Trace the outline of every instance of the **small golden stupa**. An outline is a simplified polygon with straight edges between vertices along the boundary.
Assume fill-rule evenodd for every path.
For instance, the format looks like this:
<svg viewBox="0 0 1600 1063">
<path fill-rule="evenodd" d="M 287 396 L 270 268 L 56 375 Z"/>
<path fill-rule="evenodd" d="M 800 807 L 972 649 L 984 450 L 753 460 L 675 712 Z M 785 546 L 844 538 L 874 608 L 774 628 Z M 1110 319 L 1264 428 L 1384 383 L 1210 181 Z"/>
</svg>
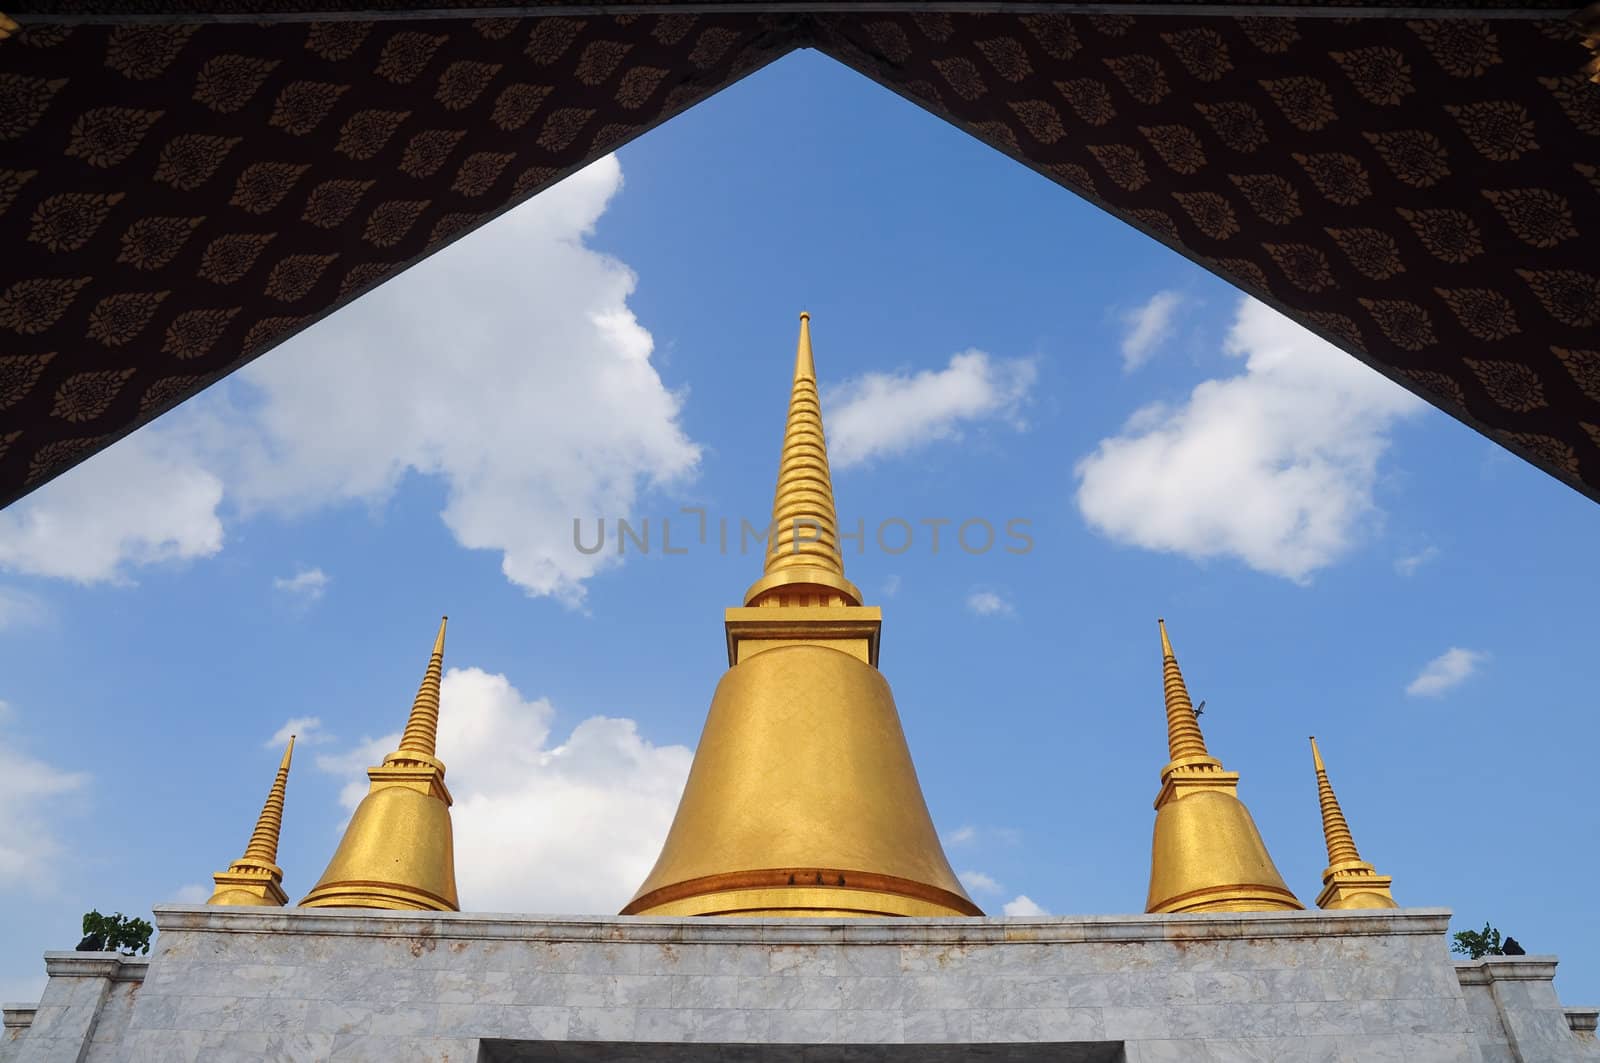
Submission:
<svg viewBox="0 0 1600 1063">
<path fill-rule="evenodd" d="M 844 576 L 807 315 L 803 313 L 764 573 L 725 619 L 729 668 L 716 689 L 680 805 L 658 861 L 622 914 L 776 916 L 981 916 L 948 864 L 926 806 L 889 686 L 877 669 L 881 615 Z"/>
<path fill-rule="evenodd" d="M 1322 909 L 1381 909 L 1398 907 L 1391 893 L 1392 877 L 1378 875 L 1373 865 L 1361 860 L 1350 830 L 1330 783 L 1316 740 L 1313 736 L 1311 742 L 1323 826 L 1329 863 L 1322 876 L 1323 887 L 1315 903 Z"/>
<path fill-rule="evenodd" d="M 1224 771 L 1220 762 L 1209 754 L 1162 620 L 1158 622 L 1162 641 L 1163 673 L 1170 760 L 1161 773 L 1162 788 L 1157 798 L 1147 913 L 1183 913 L 1221 911 L 1292 910 L 1303 908 L 1275 867 L 1249 811 L 1237 797 L 1238 773 Z"/>
<path fill-rule="evenodd" d="M 284 906 L 288 899 L 281 886 L 283 873 L 276 861 L 285 800 L 287 778 L 290 770 L 294 741 L 291 735 L 273 783 L 243 856 L 229 865 L 228 869 L 214 874 L 215 889 L 206 904 L 228 906 Z"/>
<path fill-rule="evenodd" d="M 357 808 L 334 855 L 320 881 L 300 903 L 306 907 L 346 907 L 417 910 L 459 910 L 454 870 L 453 835 L 449 809 L 452 799 L 444 783 L 445 765 L 435 757 L 446 621 L 442 619 L 433 651 L 397 750 L 386 756 L 380 766 L 369 768 L 370 790 Z"/>
</svg>

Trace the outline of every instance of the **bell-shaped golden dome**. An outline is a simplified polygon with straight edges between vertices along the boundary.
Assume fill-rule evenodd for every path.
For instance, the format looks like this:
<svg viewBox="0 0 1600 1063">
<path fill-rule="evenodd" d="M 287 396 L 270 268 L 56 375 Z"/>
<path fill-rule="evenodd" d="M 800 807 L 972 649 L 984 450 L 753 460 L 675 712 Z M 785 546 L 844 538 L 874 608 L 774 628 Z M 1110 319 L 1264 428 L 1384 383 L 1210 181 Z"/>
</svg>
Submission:
<svg viewBox="0 0 1600 1063">
<path fill-rule="evenodd" d="M 300 904 L 307 907 L 348 907 L 415 910 L 459 910 L 454 873 L 452 826 L 449 811 L 452 799 L 444 783 L 445 766 L 435 756 L 446 623 L 442 620 L 430 660 L 397 750 L 384 758 L 382 765 L 368 769 L 371 788 L 356 810 L 335 853 L 321 879 Z"/>
<path fill-rule="evenodd" d="M 861 605 L 859 591 L 844 578 L 806 315 L 802 315 L 801 331 L 764 577 L 746 593 L 746 606 L 726 611 L 729 669 L 717 687 L 676 817 L 654 868 L 622 915 L 853 916 L 938 916 L 983 914 L 966 895 L 943 852 L 920 787 L 889 686 L 876 668 L 881 612 Z"/>
<path fill-rule="evenodd" d="M 1163 770 L 1153 839 L 1151 875 L 1146 911 L 1153 913 L 1182 913 L 1220 911 L 1292 910 L 1303 908 L 1275 867 L 1249 811 L 1237 797 L 1238 774 L 1224 771 L 1220 762 L 1209 754 L 1164 625 L 1160 620 L 1170 761 Z"/>
</svg>

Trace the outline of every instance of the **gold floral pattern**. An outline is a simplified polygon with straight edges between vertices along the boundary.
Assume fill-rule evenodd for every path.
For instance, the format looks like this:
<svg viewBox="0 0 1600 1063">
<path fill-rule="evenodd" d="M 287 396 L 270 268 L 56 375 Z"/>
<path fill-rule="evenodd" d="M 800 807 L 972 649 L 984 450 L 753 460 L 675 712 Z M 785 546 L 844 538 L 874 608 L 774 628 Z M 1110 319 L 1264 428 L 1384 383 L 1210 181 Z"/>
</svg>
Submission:
<svg viewBox="0 0 1600 1063">
<path fill-rule="evenodd" d="M 637 66 L 628 70 L 621 79 L 616 95 L 618 105 L 629 110 L 637 110 L 648 102 L 669 72 L 666 68 L 647 66 Z M 545 92 L 551 91 L 546 87 Z"/>
<path fill-rule="evenodd" d="M 1415 187 L 1431 187 L 1450 172 L 1448 156 L 1442 144 L 1436 136 L 1424 130 L 1404 130 L 1379 133 L 1368 132 L 1363 134 L 1399 181 Z"/>
<path fill-rule="evenodd" d="M 133 222 L 121 236 L 122 248 L 116 261 L 140 270 L 154 270 L 167 266 L 182 248 L 197 227 L 205 220 L 201 217 L 150 217 Z"/>
<path fill-rule="evenodd" d="M 1555 78 L 1537 78 L 1538 82 L 1546 88 L 1575 127 L 1582 132 L 1594 136 L 1600 136 L 1600 92 L 1582 73 Z"/>
<path fill-rule="evenodd" d="M 232 114 L 247 106 L 272 72 L 280 65 L 280 60 L 238 55 L 221 55 L 209 59 L 200 69 L 190 98 L 219 114 Z"/>
<path fill-rule="evenodd" d="M 171 66 L 197 27 L 193 25 L 173 24 L 136 24 L 115 27 L 111 33 L 106 52 L 105 66 L 132 80 L 144 81 L 160 77 Z"/>
<path fill-rule="evenodd" d="M 595 109 L 564 107 L 553 111 L 547 116 L 536 143 L 547 152 L 555 153 L 562 150 L 575 141 L 578 135 L 594 116 Z"/>
<path fill-rule="evenodd" d="M 1418 384 L 1424 395 L 1436 403 L 1459 409 L 1465 408 L 1467 404 L 1466 396 L 1456 378 L 1433 370 L 1402 370 L 1405 375 Z"/>
<path fill-rule="evenodd" d="M 197 275 L 202 279 L 221 285 L 232 284 L 244 276 L 276 234 L 266 233 L 262 234 L 232 234 L 218 237 L 209 242 L 202 254 L 200 266 Z"/>
<path fill-rule="evenodd" d="M 1320 249 L 1304 244 L 1268 244 L 1262 245 L 1287 278 L 1297 287 L 1308 291 L 1317 292 L 1333 287 L 1337 284 L 1326 255 Z"/>
<path fill-rule="evenodd" d="M 27 183 L 37 176 L 38 171 L 34 170 L 23 171 L 0 169 L 0 214 L 4 214 L 10 207 Z"/>
<path fill-rule="evenodd" d="M 1068 81 L 1056 82 L 1054 86 L 1081 120 L 1091 125 L 1101 126 L 1115 118 L 1116 111 L 1109 87 L 1104 82 L 1094 79 L 1076 79 Z"/>
<path fill-rule="evenodd" d="M 380 54 L 379 61 L 373 72 L 379 77 L 396 84 L 407 84 L 416 79 L 427 66 L 437 51 L 449 38 L 446 36 L 413 31 L 393 34 L 385 43 Z"/>
<path fill-rule="evenodd" d="M 88 242 L 110 214 L 113 207 L 124 198 L 124 193 L 60 193 L 41 200 L 32 213 L 28 240 L 41 245 L 51 252 L 66 252 L 76 250 Z"/>
<path fill-rule="evenodd" d="M 894 63 L 902 63 L 913 54 L 913 47 L 909 37 L 900 23 L 893 21 L 881 20 L 870 23 L 865 27 L 875 46 L 885 58 Z"/>
<path fill-rule="evenodd" d="M 1549 248 L 1578 236 L 1570 203 L 1565 197 L 1545 189 L 1527 188 L 1506 190 L 1483 190 L 1481 194 L 1493 204 L 1511 231 L 1520 239 L 1534 247 Z"/>
<path fill-rule="evenodd" d="M 122 346 L 132 341 L 145 329 L 160 304 L 171 293 L 167 291 L 126 293 L 104 297 L 95 305 L 89 316 L 87 336 L 108 347 Z"/>
<path fill-rule="evenodd" d="M 511 85 L 502 90 L 496 100 L 491 116 L 491 121 L 503 130 L 510 131 L 523 128 L 553 90 L 553 86 L 520 83 Z M 457 139 L 463 134 L 457 133 Z"/>
<path fill-rule="evenodd" d="M 976 41 L 976 46 L 998 76 L 1008 82 L 1016 83 L 1026 79 L 1034 72 L 1026 50 L 1020 42 L 1010 37 L 1002 37 Z"/>
<path fill-rule="evenodd" d="M 1072 58 L 1080 50 L 1081 42 L 1070 17 L 1059 14 L 1035 14 L 1022 16 L 1020 20 L 1046 55 L 1055 60 L 1062 61 Z"/>
<path fill-rule="evenodd" d="M 1126 190 L 1135 191 L 1149 183 L 1149 176 L 1142 156 L 1137 149 L 1127 145 L 1115 144 L 1099 146 L 1089 146 L 1088 151 L 1095 157 L 1112 181 Z"/>
<path fill-rule="evenodd" d="M 141 416 L 150 415 L 170 408 L 199 389 L 206 381 L 204 375 L 179 375 L 158 380 L 146 389 L 139 402 L 139 412 Z"/>
<path fill-rule="evenodd" d="M 75 423 L 95 420 L 104 414 L 137 370 L 130 368 L 118 370 L 107 370 L 76 373 L 66 378 L 56 390 L 50 416 Z"/>
<path fill-rule="evenodd" d="M 1514 309 L 1509 299 L 1496 291 L 1481 288 L 1451 289 L 1434 289 L 1454 314 L 1464 329 L 1478 339 L 1489 341 L 1501 340 L 1520 332 Z"/>
<path fill-rule="evenodd" d="M 228 308 L 206 309 L 185 311 L 177 315 L 167 329 L 161 351 L 179 360 L 191 360 L 206 356 L 225 332 L 229 324 L 242 308 L 236 306 Z"/>
<path fill-rule="evenodd" d="M 91 278 L 48 278 L 25 280 L 14 283 L 0 294 L 0 327 L 25 335 L 38 334 L 50 328 L 64 314 L 79 292 L 90 283 Z"/>
<path fill-rule="evenodd" d="M 1547 464 L 1570 474 L 1577 474 L 1578 462 L 1576 453 L 1570 444 L 1544 434 L 1510 431 L 1501 431 L 1496 433 L 1501 440 L 1513 448 L 1528 452 Z"/>
<path fill-rule="evenodd" d="M 396 245 L 405 237 L 429 204 L 427 200 L 414 201 L 392 201 L 379 205 L 369 216 L 363 232 L 363 238 L 378 247 L 387 248 Z"/>
<path fill-rule="evenodd" d="M 1415 92 L 1411 68 L 1400 51 L 1391 47 L 1370 47 L 1347 52 L 1330 53 L 1331 58 L 1338 64 L 1359 94 L 1372 103 L 1387 107 L 1397 106 L 1409 95 Z"/>
<path fill-rule="evenodd" d="M 1437 344 L 1437 340 L 1430 317 L 1425 309 L 1409 301 L 1401 300 L 1358 298 L 1359 304 L 1365 308 L 1381 332 L 1399 348 L 1409 351 L 1418 351 Z"/>
<path fill-rule="evenodd" d="M 1481 77 L 1493 66 L 1502 62 L 1497 36 L 1485 21 L 1450 17 L 1445 19 L 1407 21 L 1407 26 L 1418 36 L 1434 59 L 1445 72 L 1457 78 Z"/>
<path fill-rule="evenodd" d="M 1332 95 L 1325 83 L 1313 77 L 1297 76 L 1288 78 L 1263 80 L 1260 84 L 1292 126 L 1300 130 L 1310 132 L 1321 130 L 1336 118 Z"/>
<path fill-rule="evenodd" d="M 47 366 L 56 356 L 56 352 L 46 352 L 38 354 L 0 356 L 0 411 L 13 406 L 31 392 Z"/>
<path fill-rule="evenodd" d="M 943 78 L 948 86 L 961 98 L 968 101 L 977 99 L 987 92 L 987 88 L 977 67 L 972 61 L 962 56 L 950 59 L 935 60 L 933 65 Z"/>
<path fill-rule="evenodd" d="M 327 61 L 336 62 L 348 59 L 356 53 L 374 29 L 373 22 L 339 20 L 310 23 L 304 45 L 305 49 Z"/>
<path fill-rule="evenodd" d="M 1470 367 L 1494 402 L 1505 409 L 1524 414 L 1548 406 L 1540 378 L 1534 370 L 1520 363 L 1494 360 L 1480 360 L 1468 358 L 1463 361 Z"/>
<path fill-rule="evenodd" d="M 1238 20 L 1239 28 L 1250 42 L 1263 53 L 1274 55 L 1286 53 L 1301 39 L 1295 24 L 1287 19 L 1267 17 L 1243 17 Z"/>
<path fill-rule="evenodd" d="M 1369 173 L 1356 157 L 1342 153 L 1306 154 L 1294 153 L 1290 157 L 1301 166 L 1321 194 L 1330 201 L 1341 206 L 1355 206 L 1372 195 Z"/>
<path fill-rule="evenodd" d="M 1200 232 L 1211 240 L 1227 240 L 1241 231 L 1233 206 L 1223 197 L 1213 192 L 1198 192 L 1194 193 L 1174 192 L 1173 196 Z"/>
<path fill-rule="evenodd" d="M 357 112 L 349 117 L 340 128 L 339 138 L 333 150 L 359 161 L 369 159 L 376 155 L 405 121 L 410 117 L 410 112 L 370 109 Z"/>
<path fill-rule="evenodd" d="M 315 130 L 329 114 L 341 96 L 348 91 L 349 86 L 313 81 L 298 81 L 283 88 L 276 98 L 273 111 L 269 119 L 269 125 L 296 136 L 304 136 Z"/>
<path fill-rule="evenodd" d="M 449 64 L 441 74 L 434 97 L 446 110 L 459 111 L 472 106 L 502 69 L 502 64 L 461 60 Z"/>
<path fill-rule="evenodd" d="M 1271 294 L 1272 288 L 1265 271 L 1252 260 L 1232 258 L 1217 258 L 1211 263 L 1225 275 L 1247 290 L 1258 294 Z"/>
<path fill-rule="evenodd" d="M 261 162 L 247 165 L 237 178 L 234 192 L 228 204 L 255 215 L 268 213 L 279 205 L 310 168 L 310 164 L 295 164 L 275 162 Z"/>
<path fill-rule="evenodd" d="M 738 39 L 738 33 L 725 26 L 713 26 L 705 29 L 698 36 L 688 58 L 690 65 L 697 69 L 707 69 L 722 62 L 728 51 Z"/>
<path fill-rule="evenodd" d="M 1064 137 L 1066 132 L 1059 113 L 1054 106 L 1043 100 L 1027 100 L 1010 103 L 1010 107 L 1035 141 L 1045 144 L 1052 144 Z"/>
<path fill-rule="evenodd" d="M 1559 322 L 1573 327 L 1588 328 L 1600 323 L 1600 277 L 1573 270 L 1529 270 L 1517 269 L 1517 273 L 1525 281 L 1549 314 Z"/>
<path fill-rule="evenodd" d="M 388 264 L 379 262 L 368 262 L 356 266 L 347 272 L 340 286 L 340 294 L 344 296 L 365 290 L 386 278 L 393 271 Z"/>
<path fill-rule="evenodd" d="M 371 180 L 331 180 L 320 183 L 311 190 L 300 219 L 322 229 L 332 229 L 343 223 L 350 215 L 365 194 L 376 183 Z"/>
<path fill-rule="evenodd" d="M 277 316 L 264 318 L 258 321 L 247 330 L 242 341 L 243 351 L 252 352 L 289 334 L 302 322 L 304 318 L 293 316 Z"/>
<path fill-rule="evenodd" d="M 46 79 L 10 73 L 0 74 L 0 141 L 17 139 L 30 130 L 43 118 L 55 94 L 68 83 L 66 78 Z"/>
<path fill-rule="evenodd" d="M 1163 125 L 1152 127 L 1139 126 L 1138 130 L 1148 141 L 1155 152 L 1169 168 L 1178 173 L 1186 175 L 1198 172 L 1207 162 L 1206 154 L 1199 137 L 1189 128 L 1179 125 Z"/>
<path fill-rule="evenodd" d="M 489 190 L 515 156 L 510 153 L 477 152 L 470 155 L 464 160 L 451 186 L 452 190 L 466 196 L 481 196 Z"/>
<path fill-rule="evenodd" d="M 284 302 L 294 302 L 304 297 L 331 263 L 337 259 L 337 254 L 299 254 L 287 256 L 274 265 L 266 281 L 264 292 L 270 298 Z"/>
<path fill-rule="evenodd" d="M 1208 26 L 1178 32 L 1161 34 L 1161 38 L 1192 77 L 1203 82 L 1213 82 L 1221 79 L 1234 68 L 1227 44 L 1221 34 Z"/>
<path fill-rule="evenodd" d="M 1571 349 L 1552 346 L 1551 350 L 1561 362 L 1580 389 L 1591 400 L 1600 403 L 1600 350 Z"/>
<path fill-rule="evenodd" d="M 1365 276 L 1377 280 L 1384 280 L 1406 271 L 1397 241 L 1388 233 L 1380 229 L 1364 228 L 1331 228 L 1325 229 L 1355 269 Z"/>
<path fill-rule="evenodd" d="M 1396 208 L 1398 215 L 1407 222 L 1429 253 L 1445 262 L 1464 263 L 1484 251 L 1480 230 L 1471 217 L 1463 212 L 1452 210 Z"/>
<path fill-rule="evenodd" d="M 616 71 L 633 47 L 630 43 L 613 40 L 592 41 L 583 49 L 573 75 L 585 85 L 599 85 L 607 81 Z"/>
<path fill-rule="evenodd" d="M 1246 201 L 1260 218 L 1274 225 L 1285 225 L 1300 217 L 1302 212 L 1297 191 L 1291 182 L 1275 174 L 1256 175 L 1230 175 L 1230 179 L 1245 197 Z"/>
<path fill-rule="evenodd" d="M 122 162 L 132 154 L 164 112 L 156 110 L 144 110 L 122 107 L 104 107 L 84 112 L 73 123 L 65 153 L 97 168 L 109 168 Z"/>
<path fill-rule="evenodd" d="M 1266 127 L 1259 114 L 1253 106 L 1241 101 L 1229 101 L 1213 104 L 1197 101 L 1194 105 L 1224 145 L 1236 152 L 1251 153 L 1267 143 Z"/>
<path fill-rule="evenodd" d="M 225 137 L 201 134 L 188 134 L 173 138 L 161 149 L 153 179 L 183 191 L 195 191 L 207 182 L 242 139 L 238 137 Z"/>
<path fill-rule="evenodd" d="M 536 64 L 547 65 L 555 62 L 566 52 L 586 24 L 584 20 L 562 17 L 541 19 L 536 22 L 525 52 L 526 56 Z"/>
<path fill-rule="evenodd" d="M 1149 105 L 1159 103 L 1170 91 L 1164 70 L 1158 60 L 1152 56 L 1140 54 L 1120 57 L 1105 58 L 1104 63 L 1132 97 L 1138 102 Z"/>
<path fill-rule="evenodd" d="M 1494 101 L 1463 105 L 1446 105 L 1443 109 L 1453 117 L 1474 147 L 1487 158 L 1497 161 L 1513 161 L 1524 153 L 1538 148 L 1534 124 L 1526 109 L 1518 104 L 1506 101 Z"/>
<path fill-rule="evenodd" d="M 417 179 L 426 178 L 439 171 L 466 134 L 465 130 L 426 130 L 413 135 L 408 142 L 398 166 L 400 172 Z"/>
<path fill-rule="evenodd" d="M 24 480 L 24 485 L 33 485 L 72 466 L 84 456 L 97 450 L 107 442 L 108 436 L 88 437 L 56 440 L 42 445 L 35 450 L 30 460 L 28 471 Z"/>
<path fill-rule="evenodd" d="M 1332 338 L 1335 342 L 1344 344 L 1348 349 L 1360 352 L 1367 352 L 1367 343 L 1358 325 L 1350 317 L 1331 311 L 1312 311 L 1306 317 L 1323 336 Z"/>
</svg>

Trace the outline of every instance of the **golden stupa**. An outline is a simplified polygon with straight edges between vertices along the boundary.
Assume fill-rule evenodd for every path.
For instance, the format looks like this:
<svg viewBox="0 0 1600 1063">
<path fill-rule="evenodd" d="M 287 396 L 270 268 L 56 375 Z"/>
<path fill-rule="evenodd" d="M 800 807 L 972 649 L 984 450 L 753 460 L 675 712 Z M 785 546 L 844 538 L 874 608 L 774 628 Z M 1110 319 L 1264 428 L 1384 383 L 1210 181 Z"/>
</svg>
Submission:
<svg viewBox="0 0 1600 1063">
<path fill-rule="evenodd" d="M 284 906 L 288 899 L 281 886 L 283 873 L 276 861 L 285 800 L 287 779 L 290 770 L 294 741 L 291 735 L 273 783 L 243 856 L 229 865 L 228 869 L 214 874 L 215 889 L 206 904 L 229 906 Z"/>
<path fill-rule="evenodd" d="M 444 784 L 445 765 L 435 757 L 446 621 L 442 619 L 431 657 L 397 750 L 384 757 L 382 765 L 368 769 L 371 788 L 357 808 L 334 855 L 320 881 L 300 903 L 307 907 L 346 907 L 421 910 L 459 910 L 454 870 L 453 837 L 449 808 L 453 800 Z"/>
<path fill-rule="evenodd" d="M 888 684 L 877 670 L 880 610 L 862 605 L 860 592 L 844 576 L 807 316 L 803 313 L 764 574 L 725 618 L 729 668 L 716 689 L 680 805 L 658 861 L 622 914 L 773 916 L 981 916 L 953 873 L 931 821 Z"/>
<path fill-rule="evenodd" d="M 1398 907 L 1391 892 L 1392 877 L 1378 875 L 1373 865 L 1361 860 L 1350 830 L 1330 783 L 1316 740 L 1312 736 L 1311 741 L 1321 813 L 1329 863 L 1322 876 L 1323 887 L 1315 903 L 1322 909 L 1381 909 Z"/>
<path fill-rule="evenodd" d="M 1162 788 L 1157 798 L 1147 913 L 1183 913 L 1219 911 L 1294 910 L 1303 908 L 1276 868 L 1246 806 L 1237 798 L 1238 773 L 1224 771 L 1220 762 L 1209 754 L 1162 620 L 1158 622 L 1162 640 L 1164 688 L 1170 760 L 1161 773 Z"/>
</svg>

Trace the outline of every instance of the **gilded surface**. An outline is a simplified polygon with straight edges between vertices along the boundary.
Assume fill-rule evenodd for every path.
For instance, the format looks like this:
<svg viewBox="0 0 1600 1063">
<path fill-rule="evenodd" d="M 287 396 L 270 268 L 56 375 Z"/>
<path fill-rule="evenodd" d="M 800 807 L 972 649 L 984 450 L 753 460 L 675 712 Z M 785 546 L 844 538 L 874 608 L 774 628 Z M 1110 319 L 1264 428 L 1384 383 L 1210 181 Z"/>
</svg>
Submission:
<svg viewBox="0 0 1600 1063">
<path fill-rule="evenodd" d="M 459 910 L 455 880 L 449 793 L 444 784 L 445 766 L 435 757 L 446 621 L 441 622 L 432 653 L 397 750 L 387 755 L 381 765 L 369 769 L 370 791 L 357 808 L 334 855 L 321 879 L 300 904 L 306 907 L 354 907 L 396 909 Z"/>
<path fill-rule="evenodd" d="M 901 916 L 980 915 L 949 866 L 927 809 L 888 683 L 875 668 L 881 616 L 845 578 L 836 536 L 835 513 L 807 314 L 803 313 L 773 509 L 778 531 L 766 557 L 764 577 L 725 618 L 730 668 L 717 687 L 677 814 L 656 865 L 622 914 L 785 916 Z"/>
<path fill-rule="evenodd" d="M 1163 623 L 1159 621 L 1163 657 L 1163 680 L 1170 761 L 1161 773 L 1162 787 L 1157 799 L 1147 911 L 1153 913 L 1179 913 L 1299 909 L 1303 907 L 1283 881 L 1248 810 L 1236 795 L 1239 774 L 1224 771 L 1221 762 L 1210 755 Z"/>
<path fill-rule="evenodd" d="M 1332 788 L 1314 736 L 1311 741 L 1321 814 L 1329 863 L 1322 876 L 1323 886 L 1316 904 L 1325 909 L 1370 909 L 1398 907 L 1390 890 L 1392 878 L 1378 875 L 1372 864 L 1361 860 L 1351 832 Z"/>
<path fill-rule="evenodd" d="M 213 905 L 258 906 L 284 906 L 288 901 L 282 887 L 282 870 L 276 863 L 286 792 L 287 778 L 290 770 L 294 741 L 291 735 L 258 821 L 241 859 L 234 861 L 227 870 L 213 874 L 215 889 L 207 903 Z"/>
</svg>

